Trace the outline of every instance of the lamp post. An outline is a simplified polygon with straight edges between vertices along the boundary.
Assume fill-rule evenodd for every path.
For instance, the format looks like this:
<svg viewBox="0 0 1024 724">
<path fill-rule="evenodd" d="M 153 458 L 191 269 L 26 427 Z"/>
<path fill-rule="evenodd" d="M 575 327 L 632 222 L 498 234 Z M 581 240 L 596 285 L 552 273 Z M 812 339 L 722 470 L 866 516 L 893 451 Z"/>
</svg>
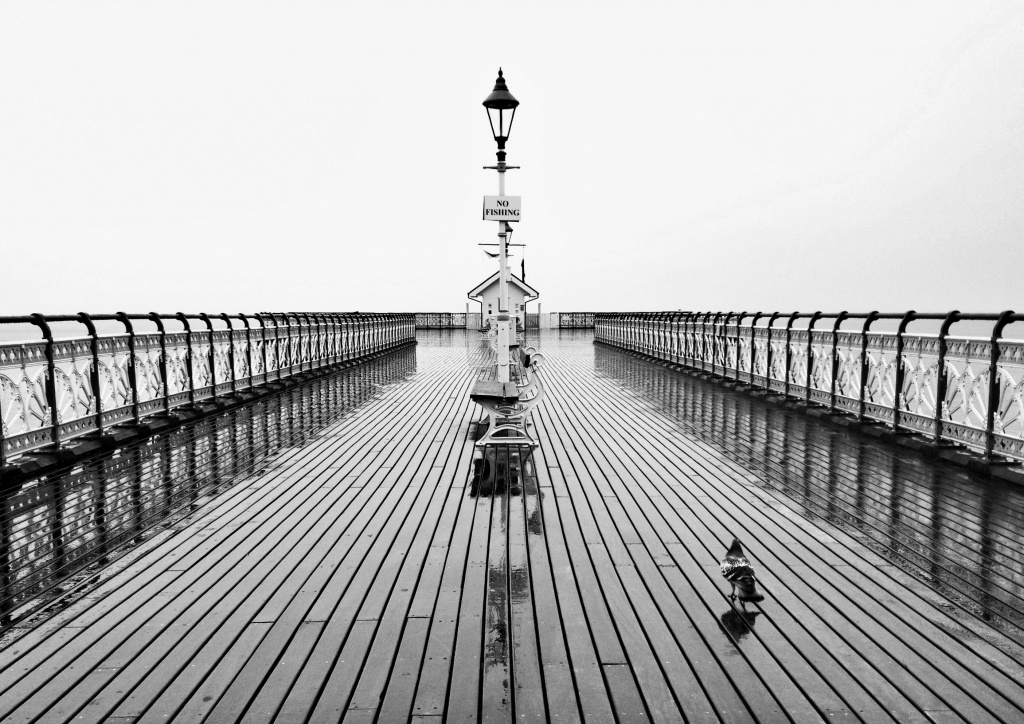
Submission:
<svg viewBox="0 0 1024 724">
<path fill-rule="evenodd" d="M 509 92 L 500 67 L 493 91 L 482 103 L 487 111 L 492 133 L 497 144 L 497 165 L 493 167 L 498 173 L 498 197 L 505 197 L 505 172 L 509 168 L 506 164 L 505 144 L 509 136 L 512 123 L 519 101 Z M 507 239 L 510 229 L 506 220 L 499 220 L 499 299 L 497 341 L 497 363 L 498 381 L 509 382 L 510 316 L 508 306 L 508 289 L 509 273 L 507 259 Z"/>
</svg>

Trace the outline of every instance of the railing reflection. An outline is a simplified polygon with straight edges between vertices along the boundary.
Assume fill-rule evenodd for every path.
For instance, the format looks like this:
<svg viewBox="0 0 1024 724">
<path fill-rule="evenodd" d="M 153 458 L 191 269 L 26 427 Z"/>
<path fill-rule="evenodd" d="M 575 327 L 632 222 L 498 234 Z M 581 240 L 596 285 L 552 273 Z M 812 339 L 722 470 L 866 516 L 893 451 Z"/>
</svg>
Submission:
<svg viewBox="0 0 1024 724">
<path fill-rule="evenodd" d="M 193 510 L 194 504 L 247 479 L 281 449 L 303 445 L 310 436 L 373 397 L 382 385 L 404 380 L 416 372 L 416 352 L 410 348 L 353 368 L 317 378 L 285 391 L 215 417 L 204 419 L 120 450 L 63 475 L 36 479 L 0 495 L 0 626 L 9 625 L 13 619 L 51 599 L 58 587 L 72 578 L 90 575 L 108 562 Z"/>
<path fill-rule="evenodd" d="M 1019 564 L 1019 552 L 1024 546 L 1024 488 L 962 471 L 905 451 L 886 448 L 788 410 L 747 396 L 734 394 L 698 378 L 682 375 L 599 346 L 595 351 L 597 374 L 617 381 L 645 398 L 689 433 L 754 473 L 754 483 L 795 503 L 799 512 L 808 517 L 825 520 L 847 531 L 906 572 L 929 584 L 1024 644 L 1024 577 Z"/>
</svg>

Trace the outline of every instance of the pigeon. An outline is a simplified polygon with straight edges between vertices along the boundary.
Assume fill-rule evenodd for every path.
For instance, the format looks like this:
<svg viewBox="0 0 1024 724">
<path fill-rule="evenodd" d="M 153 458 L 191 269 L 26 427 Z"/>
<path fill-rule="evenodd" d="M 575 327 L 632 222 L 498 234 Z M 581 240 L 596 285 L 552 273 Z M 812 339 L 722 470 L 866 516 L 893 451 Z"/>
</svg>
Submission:
<svg viewBox="0 0 1024 724">
<path fill-rule="evenodd" d="M 756 603 L 764 600 L 764 596 L 757 592 L 756 581 L 753 570 L 748 561 L 738 540 L 734 538 L 730 547 L 720 565 L 723 576 L 729 581 L 732 586 L 731 600 L 735 601 L 738 596 L 741 605 L 745 610 L 745 602 L 751 602 Z"/>
</svg>

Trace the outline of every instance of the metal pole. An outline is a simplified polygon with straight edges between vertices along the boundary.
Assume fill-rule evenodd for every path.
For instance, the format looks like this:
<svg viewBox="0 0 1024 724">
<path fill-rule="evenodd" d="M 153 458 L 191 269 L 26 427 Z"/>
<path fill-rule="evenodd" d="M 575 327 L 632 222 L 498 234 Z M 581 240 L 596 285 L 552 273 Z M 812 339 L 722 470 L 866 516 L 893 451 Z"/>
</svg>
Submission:
<svg viewBox="0 0 1024 724">
<path fill-rule="evenodd" d="M 867 317 L 861 332 L 860 371 L 860 377 L 858 407 L 858 420 L 863 422 L 865 418 L 865 399 L 868 368 L 867 358 L 868 336 L 869 330 L 872 323 L 880 314 L 876 311 L 872 311 Z"/>
<path fill-rule="evenodd" d="M 51 330 L 43 314 L 36 313 L 31 315 L 31 322 L 42 331 L 47 344 L 45 353 L 47 365 L 47 376 L 45 382 L 45 394 L 49 408 L 51 429 L 51 441 L 56 446 L 60 444 L 59 427 L 60 423 L 56 395 L 55 374 L 54 342 Z"/>
<path fill-rule="evenodd" d="M 90 374 L 90 383 L 94 399 L 97 433 L 102 435 L 104 430 L 102 403 L 102 391 L 99 373 L 99 350 L 98 335 L 95 325 L 88 314 L 83 312 L 78 315 L 80 320 L 87 328 L 90 335 L 90 349 L 92 358 Z"/>
<path fill-rule="evenodd" d="M 1005 326 L 1011 322 L 1015 314 L 1008 310 L 1001 313 L 994 326 L 990 342 L 990 358 L 988 384 L 988 400 L 986 416 L 985 445 L 984 453 L 986 461 L 991 461 L 995 444 L 995 414 L 999 401 L 1000 391 L 998 381 L 998 362 L 1000 354 L 998 342 L 1002 335 Z"/>
<path fill-rule="evenodd" d="M 896 366 L 894 384 L 894 396 L 892 412 L 893 417 L 892 424 L 893 431 L 898 431 L 900 426 L 900 403 L 905 377 L 905 371 L 903 362 L 904 342 L 904 337 L 908 324 L 915 318 L 916 313 L 913 309 L 905 314 L 900 323 L 897 330 L 895 361 Z"/>
<path fill-rule="evenodd" d="M 156 312 L 152 312 L 147 315 L 150 320 L 154 322 L 158 329 L 160 336 L 160 344 L 161 348 L 159 368 L 163 386 L 164 398 L 164 412 L 168 413 L 170 409 L 170 381 L 168 378 L 166 336 L 166 330 L 160 315 Z"/>
<path fill-rule="evenodd" d="M 503 382 L 508 382 L 510 378 L 509 368 L 510 326 L 508 307 L 508 270 L 506 244 L 508 232 L 508 221 L 500 220 L 499 225 L 499 291 L 497 363 L 498 381 Z M 504 160 L 499 160 L 496 167 L 498 178 L 498 195 L 503 197 L 505 193 L 505 179 L 506 165 Z"/>
<path fill-rule="evenodd" d="M 938 343 L 938 357 L 936 365 L 936 391 L 934 417 L 933 441 L 937 444 L 941 441 L 942 431 L 942 423 L 947 387 L 947 379 L 945 371 L 945 361 L 947 349 L 947 335 L 952 324 L 959 320 L 960 314 L 958 310 L 952 310 L 945 318 L 940 328 Z"/>
</svg>

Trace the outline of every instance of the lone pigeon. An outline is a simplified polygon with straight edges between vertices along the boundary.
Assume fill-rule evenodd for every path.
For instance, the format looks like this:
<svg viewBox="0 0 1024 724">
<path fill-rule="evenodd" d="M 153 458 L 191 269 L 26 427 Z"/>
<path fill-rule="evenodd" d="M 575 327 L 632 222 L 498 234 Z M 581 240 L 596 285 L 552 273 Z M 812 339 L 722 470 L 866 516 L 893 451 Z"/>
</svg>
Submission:
<svg viewBox="0 0 1024 724">
<path fill-rule="evenodd" d="M 736 601 L 737 595 L 742 606 L 745 610 L 745 602 L 751 602 L 756 603 L 764 600 L 764 596 L 757 592 L 754 572 L 748 561 L 738 540 L 734 538 L 730 547 L 720 565 L 723 576 L 729 581 L 732 586 L 731 600 Z"/>
</svg>

